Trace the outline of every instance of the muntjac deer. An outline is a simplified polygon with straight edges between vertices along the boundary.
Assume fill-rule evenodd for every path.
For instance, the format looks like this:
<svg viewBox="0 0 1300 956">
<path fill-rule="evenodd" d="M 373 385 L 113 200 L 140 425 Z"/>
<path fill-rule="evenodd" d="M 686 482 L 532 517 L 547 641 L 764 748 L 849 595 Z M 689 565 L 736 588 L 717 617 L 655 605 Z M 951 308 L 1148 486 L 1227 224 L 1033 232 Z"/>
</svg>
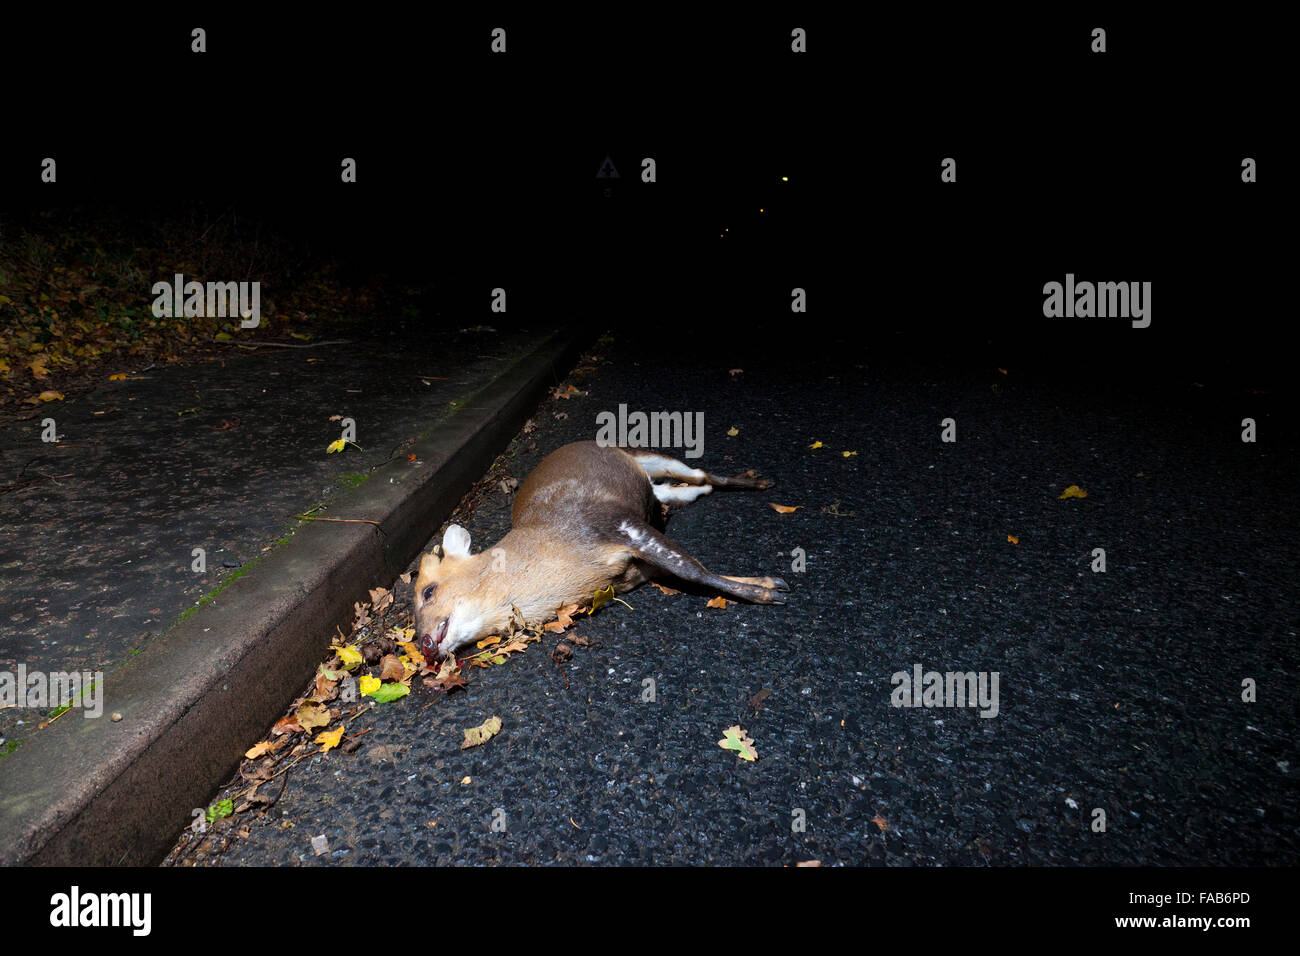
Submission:
<svg viewBox="0 0 1300 956">
<path fill-rule="evenodd" d="M 471 556 L 469 532 L 456 524 L 447 528 L 441 545 L 422 557 L 415 585 L 415 624 L 420 647 L 430 660 L 441 659 L 463 646 L 493 634 L 505 634 L 515 605 L 525 621 L 549 620 L 560 606 L 589 603 L 596 591 L 612 586 L 621 593 L 655 577 L 671 577 L 711 588 L 736 599 L 763 604 L 785 604 L 781 592 L 790 590 L 781 578 L 722 576 L 709 571 L 662 533 L 663 511 L 659 504 L 687 503 L 717 488 L 767 488 L 772 483 L 759 478 L 719 478 L 656 452 L 605 447 L 589 440 L 567 445 L 544 457 L 520 487 L 512 508 L 512 528 L 495 547 Z M 652 483 L 655 478 L 673 479 L 686 487 Z"/>
</svg>

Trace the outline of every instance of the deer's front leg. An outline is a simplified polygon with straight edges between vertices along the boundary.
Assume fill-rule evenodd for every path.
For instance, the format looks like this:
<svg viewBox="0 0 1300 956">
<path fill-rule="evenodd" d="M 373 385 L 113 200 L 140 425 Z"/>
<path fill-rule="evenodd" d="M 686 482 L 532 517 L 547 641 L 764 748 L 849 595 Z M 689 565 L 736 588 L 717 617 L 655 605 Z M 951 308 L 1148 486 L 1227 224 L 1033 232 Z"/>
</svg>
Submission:
<svg viewBox="0 0 1300 956">
<path fill-rule="evenodd" d="M 665 535 L 643 521 L 623 519 L 618 526 L 618 532 L 629 545 L 639 561 L 651 569 L 666 573 L 685 581 L 712 588 L 737 599 L 760 604 L 786 604 L 781 592 L 790 590 L 781 578 L 734 578 L 722 576 L 709 571 Z"/>
</svg>

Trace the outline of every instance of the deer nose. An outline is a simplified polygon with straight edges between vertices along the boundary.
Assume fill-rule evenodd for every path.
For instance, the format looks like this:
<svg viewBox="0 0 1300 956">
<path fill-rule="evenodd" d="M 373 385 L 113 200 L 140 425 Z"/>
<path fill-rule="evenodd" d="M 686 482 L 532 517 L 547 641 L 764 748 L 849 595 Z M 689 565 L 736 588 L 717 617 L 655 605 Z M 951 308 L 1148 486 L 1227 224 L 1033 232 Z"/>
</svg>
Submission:
<svg viewBox="0 0 1300 956">
<path fill-rule="evenodd" d="M 420 636 L 420 648 L 429 662 L 438 662 L 441 658 L 438 649 L 439 645 L 446 635 L 450 618 L 444 617 L 437 624 L 432 633 Z"/>
</svg>

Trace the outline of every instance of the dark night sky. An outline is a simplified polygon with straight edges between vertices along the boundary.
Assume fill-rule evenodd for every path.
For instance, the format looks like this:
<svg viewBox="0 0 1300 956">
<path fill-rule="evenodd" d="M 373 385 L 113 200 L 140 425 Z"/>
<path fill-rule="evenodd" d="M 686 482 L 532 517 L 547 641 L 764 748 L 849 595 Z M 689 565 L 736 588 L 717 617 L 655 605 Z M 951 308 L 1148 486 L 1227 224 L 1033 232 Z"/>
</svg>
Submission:
<svg viewBox="0 0 1300 956">
<path fill-rule="evenodd" d="M 1081 278 L 1154 281 L 1156 328 L 1140 342 L 1125 338 L 1126 361 L 1147 372 L 1178 365 L 1287 373 L 1275 346 L 1286 334 L 1272 305 L 1283 265 L 1269 236 L 1279 212 L 1271 185 L 1243 188 L 1236 179 L 1243 154 L 1266 160 L 1276 136 L 1267 95 L 1274 62 L 1241 25 L 1217 24 L 1211 37 L 1196 23 L 1109 21 L 1111 50 L 1103 60 L 1086 52 L 1091 12 L 1025 21 L 1002 13 L 922 20 L 891 14 L 856 23 L 802 16 L 659 19 L 630 12 L 585 18 L 508 20 L 508 57 L 488 53 L 491 16 L 293 22 L 206 17 L 210 52 L 199 59 L 188 53 L 188 13 L 124 28 L 109 15 L 60 25 L 59 82 L 40 81 L 51 60 L 34 53 L 57 21 L 16 27 L 8 69 L 22 90 L 0 167 L 11 211 L 48 203 L 51 190 L 31 181 L 31 168 L 46 154 L 60 157 L 59 202 L 111 203 L 133 215 L 158 215 L 201 196 L 331 249 L 358 270 L 433 277 L 453 296 L 482 282 L 526 281 L 537 297 L 616 323 L 669 315 L 738 332 L 758 328 L 801 340 L 848 327 L 868 350 L 887 332 L 924 330 L 930 348 L 997 336 L 1014 340 L 1023 356 L 1077 355 L 1079 368 L 1115 351 L 1119 326 L 1043 324 L 1041 284 L 1072 271 Z M 808 286 L 816 310 L 792 324 L 785 303 L 793 285 Z M 789 22 L 808 27 L 816 56 L 787 53 Z M 607 153 L 622 173 L 609 198 L 594 173 Z M 357 157 L 362 181 L 352 188 L 337 183 L 339 157 Z M 958 186 L 935 185 L 938 159 L 959 157 Z M 643 156 L 657 159 L 658 183 L 638 182 Z"/>
</svg>

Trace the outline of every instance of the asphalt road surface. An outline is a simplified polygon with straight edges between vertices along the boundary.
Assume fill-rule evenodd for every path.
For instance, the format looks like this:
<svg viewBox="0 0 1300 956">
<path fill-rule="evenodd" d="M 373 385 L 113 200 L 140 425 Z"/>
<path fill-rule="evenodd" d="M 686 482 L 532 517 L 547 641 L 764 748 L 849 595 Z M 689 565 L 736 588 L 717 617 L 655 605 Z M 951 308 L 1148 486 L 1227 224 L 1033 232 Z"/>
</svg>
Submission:
<svg viewBox="0 0 1300 956">
<path fill-rule="evenodd" d="M 1296 563 L 1293 439 L 1241 443 L 1238 408 L 1268 396 L 1213 393 L 1189 381 L 1158 396 L 1028 380 L 974 360 L 955 373 L 881 371 L 853 344 L 828 341 L 815 359 L 771 349 L 684 349 L 668 358 L 620 337 L 569 382 L 586 394 L 548 400 L 513 446 L 504 472 L 522 480 L 545 452 L 594 435 L 597 412 L 676 410 L 704 413 L 704 456 L 691 462 L 723 475 L 754 469 L 777 482 L 768 492 L 716 493 L 670 514 L 667 532 L 706 567 L 730 575 L 779 574 L 790 583 L 789 605 L 706 607 L 707 592 L 665 595 L 647 585 L 577 625 L 592 643 L 558 664 L 554 634 L 497 668 L 467 672 L 471 686 L 443 696 L 416 685 L 408 698 L 372 709 L 348 728 L 368 731 L 359 750 L 307 759 L 274 785 L 275 805 L 229 817 L 204 841 L 183 838 L 174 859 L 205 864 L 795 864 L 926 864 L 1293 865 L 1299 860 L 1295 785 Z M 977 674 L 985 680 L 985 706 L 898 706 L 894 675 L 915 670 Z M 508 529 L 510 494 L 493 483 L 461 517 L 478 552 Z M 462 731 L 497 715 L 503 730 L 483 747 L 461 750 Z M 759 759 L 749 763 L 717 743 L 737 723 L 751 736 Z M 410 585 L 398 585 L 390 623 L 409 617 Z M 941 441 L 942 420 L 952 417 L 957 441 Z M 1060 498 L 1074 484 L 1088 497 Z"/>
</svg>

